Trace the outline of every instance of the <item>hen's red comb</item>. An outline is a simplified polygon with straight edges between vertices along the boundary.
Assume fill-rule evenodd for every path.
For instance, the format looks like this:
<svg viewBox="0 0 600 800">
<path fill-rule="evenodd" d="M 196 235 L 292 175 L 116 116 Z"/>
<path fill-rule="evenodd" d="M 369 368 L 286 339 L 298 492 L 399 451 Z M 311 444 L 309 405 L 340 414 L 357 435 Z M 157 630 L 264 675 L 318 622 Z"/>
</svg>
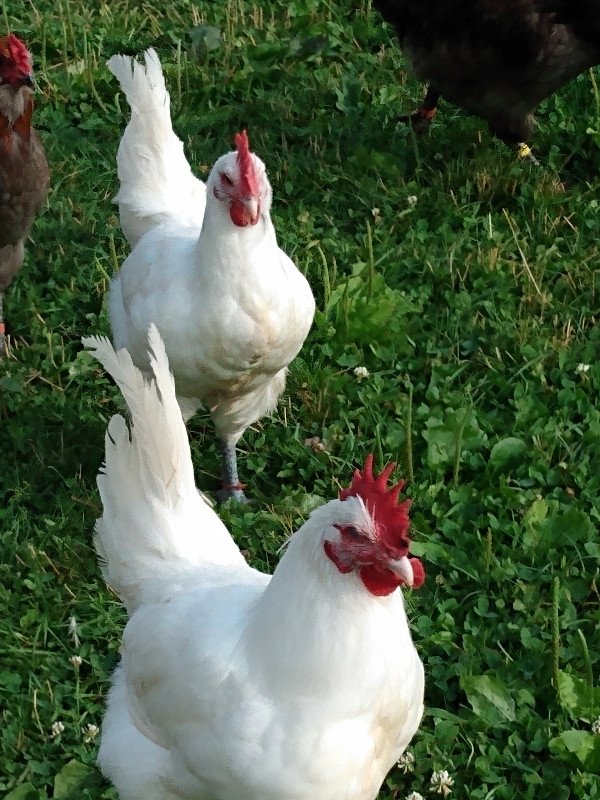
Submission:
<svg viewBox="0 0 600 800">
<path fill-rule="evenodd" d="M 0 54 L 13 62 L 15 70 L 23 75 L 27 75 L 31 73 L 32 67 L 29 53 L 21 40 L 13 33 L 8 36 L 0 37 Z"/>
<path fill-rule="evenodd" d="M 407 535 L 410 524 L 408 513 L 411 501 L 408 499 L 398 504 L 398 497 L 406 482 L 402 480 L 388 489 L 387 484 L 388 479 L 396 465 L 395 462 L 390 463 L 376 478 L 373 474 L 373 454 L 368 454 L 362 474 L 358 469 L 355 471 L 351 485 L 340 492 L 339 497 L 342 500 L 352 496 L 357 496 L 361 498 L 376 524 L 380 539 L 397 558 L 407 554 L 410 546 L 410 540 Z"/>
<path fill-rule="evenodd" d="M 249 196 L 255 196 L 258 191 L 258 185 L 253 163 L 249 149 L 249 143 L 247 134 L 244 129 L 241 133 L 237 133 L 234 139 L 237 152 L 237 162 L 240 173 L 240 187 L 243 194 Z"/>
</svg>

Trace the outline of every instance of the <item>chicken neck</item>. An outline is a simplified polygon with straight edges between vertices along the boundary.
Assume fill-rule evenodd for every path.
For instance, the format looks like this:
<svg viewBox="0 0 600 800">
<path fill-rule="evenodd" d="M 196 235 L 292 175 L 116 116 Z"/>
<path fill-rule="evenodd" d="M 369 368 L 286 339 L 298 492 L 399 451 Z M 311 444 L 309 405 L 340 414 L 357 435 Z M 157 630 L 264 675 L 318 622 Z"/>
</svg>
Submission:
<svg viewBox="0 0 600 800">
<path fill-rule="evenodd" d="M 325 515 L 313 513 L 310 519 L 292 539 L 270 582 L 255 605 L 246 633 L 246 649 L 250 674 L 264 682 L 266 690 L 274 696 L 286 697 L 294 686 L 301 686 L 303 691 L 327 699 L 338 694 L 342 686 L 355 687 L 358 679 L 371 674 L 371 665 L 375 662 L 374 673 L 379 673 L 387 662 L 392 673 L 402 668 L 402 661 L 414 659 L 412 643 L 405 616 L 402 594 L 400 589 L 385 597 L 375 597 L 369 593 L 356 574 L 341 574 L 327 557 L 323 549 L 323 537 L 314 524 Z"/>
</svg>

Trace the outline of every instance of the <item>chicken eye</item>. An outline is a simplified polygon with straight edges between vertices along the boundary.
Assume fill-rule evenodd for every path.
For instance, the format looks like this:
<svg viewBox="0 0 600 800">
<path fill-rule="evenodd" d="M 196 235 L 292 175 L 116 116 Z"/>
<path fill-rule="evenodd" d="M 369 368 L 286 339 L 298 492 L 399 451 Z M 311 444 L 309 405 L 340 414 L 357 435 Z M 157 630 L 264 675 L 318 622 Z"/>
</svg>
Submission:
<svg viewBox="0 0 600 800">
<path fill-rule="evenodd" d="M 352 526 L 345 527 L 345 532 L 348 537 L 354 540 L 363 539 L 362 535 L 356 527 Z"/>
<path fill-rule="evenodd" d="M 223 183 L 229 186 L 233 186 L 233 180 L 225 173 L 221 173 L 220 176 L 222 183 Z"/>
</svg>

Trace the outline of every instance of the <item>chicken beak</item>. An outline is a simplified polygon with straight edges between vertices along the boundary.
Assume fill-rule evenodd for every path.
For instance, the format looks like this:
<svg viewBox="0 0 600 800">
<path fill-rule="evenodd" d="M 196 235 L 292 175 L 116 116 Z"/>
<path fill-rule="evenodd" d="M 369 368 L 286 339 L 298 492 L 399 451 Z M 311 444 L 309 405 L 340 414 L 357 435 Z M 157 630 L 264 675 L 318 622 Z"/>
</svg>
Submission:
<svg viewBox="0 0 600 800">
<path fill-rule="evenodd" d="M 33 88 L 35 83 L 34 78 L 32 74 L 29 74 L 22 77 L 20 82 L 23 85 Z"/>
<path fill-rule="evenodd" d="M 408 557 L 405 556 L 397 560 L 388 562 L 387 567 L 393 572 L 400 577 L 408 587 L 412 588 L 414 581 L 414 574 L 412 565 Z"/>
</svg>

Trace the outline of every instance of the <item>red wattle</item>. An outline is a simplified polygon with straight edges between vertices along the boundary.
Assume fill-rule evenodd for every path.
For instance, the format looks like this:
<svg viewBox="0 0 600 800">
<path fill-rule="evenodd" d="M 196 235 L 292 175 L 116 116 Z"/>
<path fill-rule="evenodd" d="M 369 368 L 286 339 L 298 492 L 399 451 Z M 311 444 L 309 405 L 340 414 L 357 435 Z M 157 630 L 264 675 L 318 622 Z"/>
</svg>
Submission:
<svg viewBox="0 0 600 800">
<path fill-rule="evenodd" d="M 368 565 L 361 568 L 359 573 L 362 581 L 366 589 L 375 596 L 383 596 L 391 594 L 398 586 L 402 585 L 403 581 L 400 577 L 391 571 L 376 565 Z"/>
<path fill-rule="evenodd" d="M 230 205 L 230 216 L 233 223 L 239 227 L 244 227 L 257 224 L 260 214 L 257 214 L 255 218 L 253 218 L 247 206 L 239 202 L 235 201 Z"/>
<path fill-rule="evenodd" d="M 417 558 L 412 557 L 409 559 L 413 570 L 414 579 L 413 584 L 413 589 L 419 589 L 424 582 L 425 578 L 425 571 L 422 562 Z"/>
</svg>

